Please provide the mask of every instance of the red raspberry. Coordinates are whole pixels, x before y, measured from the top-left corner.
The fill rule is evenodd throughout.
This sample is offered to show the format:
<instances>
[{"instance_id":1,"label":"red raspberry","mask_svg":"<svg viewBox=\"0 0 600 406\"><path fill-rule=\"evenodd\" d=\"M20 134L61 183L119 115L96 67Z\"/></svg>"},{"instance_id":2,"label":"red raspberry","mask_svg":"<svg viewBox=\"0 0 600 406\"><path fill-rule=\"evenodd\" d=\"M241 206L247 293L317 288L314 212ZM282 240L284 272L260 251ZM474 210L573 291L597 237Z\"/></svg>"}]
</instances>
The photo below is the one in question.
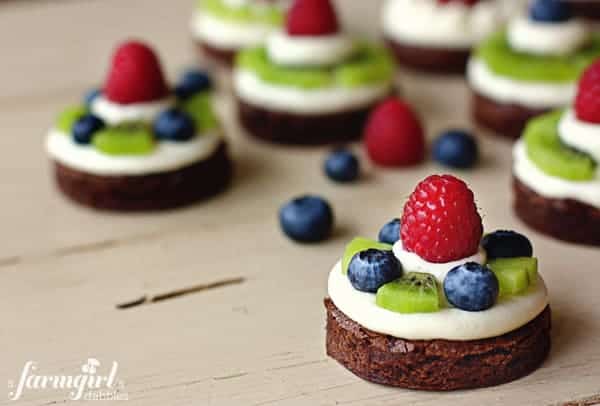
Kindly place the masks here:
<instances>
[{"instance_id":1,"label":"red raspberry","mask_svg":"<svg viewBox=\"0 0 600 406\"><path fill-rule=\"evenodd\" d=\"M397 98L392 97L382 103L371 113L364 132L364 139L369 156L376 163L382 166L408 166L418 164L424 160L425 148L424 133L419 119L410 106L406 103Z\"/></svg>"},{"instance_id":2,"label":"red raspberry","mask_svg":"<svg viewBox=\"0 0 600 406\"><path fill-rule=\"evenodd\" d=\"M600 124L600 60L598 60L587 68L579 81L578 92L575 101L575 112L578 119L587 122Z\"/></svg>"},{"instance_id":3,"label":"red raspberry","mask_svg":"<svg viewBox=\"0 0 600 406\"><path fill-rule=\"evenodd\" d=\"M336 13L334 8L329 0L295 0L287 14L286 29L288 34L294 36L323 36L337 33L339 29Z\"/></svg>"},{"instance_id":4,"label":"red raspberry","mask_svg":"<svg viewBox=\"0 0 600 406\"><path fill-rule=\"evenodd\" d=\"M150 47L140 42L130 41L119 46L113 57L111 67L104 88L104 93L107 98L115 103L124 104L147 102L163 98L168 95L169 91L158 58Z\"/></svg>"},{"instance_id":5,"label":"red raspberry","mask_svg":"<svg viewBox=\"0 0 600 406\"><path fill-rule=\"evenodd\" d=\"M425 260L435 263L444 263L461 259L475 254L478 250L483 230L481 218L475 205L473 193L463 181L450 175L433 175L419 183L405 205L403 216L401 220L401 236L403 245L406 250L413 252Z\"/></svg>"}]
</instances>

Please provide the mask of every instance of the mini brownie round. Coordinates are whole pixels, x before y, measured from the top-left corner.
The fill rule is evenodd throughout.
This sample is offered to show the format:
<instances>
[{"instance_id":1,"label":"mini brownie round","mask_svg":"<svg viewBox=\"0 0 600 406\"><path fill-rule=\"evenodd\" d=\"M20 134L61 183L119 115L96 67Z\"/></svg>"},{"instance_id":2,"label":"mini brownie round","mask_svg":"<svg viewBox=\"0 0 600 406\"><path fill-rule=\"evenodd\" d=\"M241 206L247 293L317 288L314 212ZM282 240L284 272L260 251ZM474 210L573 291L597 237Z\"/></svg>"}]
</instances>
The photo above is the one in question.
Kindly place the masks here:
<instances>
[{"instance_id":1,"label":"mini brownie round","mask_svg":"<svg viewBox=\"0 0 600 406\"><path fill-rule=\"evenodd\" d=\"M499 28L503 20L502 11L498 2L491 0L387 0L382 10L382 23L384 39L400 64L404 66L418 71L448 74L464 74L471 49L486 36Z\"/></svg>"},{"instance_id":2,"label":"mini brownie round","mask_svg":"<svg viewBox=\"0 0 600 406\"><path fill-rule=\"evenodd\" d=\"M232 66L237 52L245 48L261 45L269 33L282 25L284 10L284 1L278 0L199 0L191 22L192 34L197 47L202 57L206 57L220 64L227 66Z\"/></svg>"},{"instance_id":3,"label":"mini brownie round","mask_svg":"<svg viewBox=\"0 0 600 406\"><path fill-rule=\"evenodd\" d=\"M249 134L272 142L294 144L319 144L358 139L371 108L392 93L394 69L392 58L385 49L358 41L340 31L335 11L329 0L298 0L293 2L287 16L285 31L278 31L269 35L265 46L242 51L238 56L234 73L234 90L237 98L240 122Z\"/></svg>"},{"instance_id":4,"label":"mini brownie round","mask_svg":"<svg viewBox=\"0 0 600 406\"><path fill-rule=\"evenodd\" d=\"M522 220L536 230L561 240L582 244L600 246L600 176L597 166L600 161L600 96L597 91L600 87L600 60L588 68L582 77L574 105L567 109L546 114L532 120L527 126L521 139L515 144L513 152L514 163L513 167L515 204L515 211Z\"/></svg>"},{"instance_id":5,"label":"mini brownie round","mask_svg":"<svg viewBox=\"0 0 600 406\"><path fill-rule=\"evenodd\" d=\"M469 61L468 70L468 81L472 91L472 116L477 123L499 135L510 138L518 138L529 119L553 109L568 105L575 93L577 79L581 73L600 53L600 37L593 34L585 23L572 17L566 4L559 1L534 0L528 14L515 16L509 23L507 30L495 33L481 43ZM551 10L552 4L561 6Z\"/></svg>"},{"instance_id":6,"label":"mini brownie round","mask_svg":"<svg viewBox=\"0 0 600 406\"><path fill-rule=\"evenodd\" d=\"M538 263L531 244L525 236L513 231L499 230L483 236L483 228L473 195L464 182L450 175L433 175L420 182L405 205L402 218L394 220L395 227L383 226L379 242L360 237L348 243L342 258L329 273L328 284L326 342L326 353L359 377L375 383L412 389L443 391L477 388L501 384L523 377L538 368L549 354L551 322L548 294L544 281L538 273Z\"/></svg>"},{"instance_id":7,"label":"mini brownie round","mask_svg":"<svg viewBox=\"0 0 600 406\"><path fill-rule=\"evenodd\" d=\"M192 203L221 191L230 181L232 169L225 142L213 111L210 90L211 80L203 71L187 71L173 90L168 88L158 58L148 46L135 40L122 44L116 51L103 90L90 93L81 105L69 107L62 112L47 137L47 150L53 163L56 182L61 191L76 202L99 209L124 211L168 209Z\"/></svg>"}]
</instances>

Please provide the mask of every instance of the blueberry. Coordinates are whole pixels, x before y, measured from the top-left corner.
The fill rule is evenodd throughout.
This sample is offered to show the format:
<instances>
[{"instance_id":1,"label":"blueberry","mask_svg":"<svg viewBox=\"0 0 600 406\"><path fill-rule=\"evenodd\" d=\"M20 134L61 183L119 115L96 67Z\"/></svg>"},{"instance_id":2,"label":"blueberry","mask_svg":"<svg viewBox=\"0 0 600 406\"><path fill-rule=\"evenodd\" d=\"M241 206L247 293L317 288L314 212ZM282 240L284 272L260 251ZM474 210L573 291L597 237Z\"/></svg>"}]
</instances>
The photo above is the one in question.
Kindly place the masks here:
<instances>
[{"instance_id":1,"label":"blueberry","mask_svg":"<svg viewBox=\"0 0 600 406\"><path fill-rule=\"evenodd\" d=\"M289 237L294 240L301 242L317 242L327 239L331 233L333 226L333 213L330 205L322 198L315 196L303 196L294 199L282 206L279 212L279 219L282 230Z\"/></svg>"},{"instance_id":2,"label":"blueberry","mask_svg":"<svg viewBox=\"0 0 600 406\"><path fill-rule=\"evenodd\" d=\"M175 92L178 98L182 99L186 99L193 95L202 91L209 90L212 86L212 81L208 74L205 72L197 70L190 70L185 72L178 83L175 88Z\"/></svg>"},{"instance_id":3,"label":"blueberry","mask_svg":"<svg viewBox=\"0 0 600 406\"><path fill-rule=\"evenodd\" d=\"M485 310L493 306L497 299L499 292L499 283L495 274L487 267L474 262L469 262L452 269L446 276L444 280L443 286L446 297L449 303L458 308L467 311L480 311Z\"/></svg>"},{"instance_id":4,"label":"blueberry","mask_svg":"<svg viewBox=\"0 0 600 406\"><path fill-rule=\"evenodd\" d=\"M566 21L570 19L572 15L570 7L566 1L558 0L535 0L530 7L530 17L533 21L537 21L547 23L558 23Z\"/></svg>"},{"instance_id":5,"label":"blueberry","mask_svg":"<svg viewBox=\"0 0 600 406\"><path fill-rule=\"evenodd\" d=\"M76 143L81 144L89 144L91 141L94 133L100 130L106 126L103 120L96 116L91 114L86 114L80 118L74 123L71 131L73 139Z\"/></svg>"},{"instance_id":6,"label":"blueberry","mask_svg":"<svg viewBox=\"0 0 600 406\"><path fill-rule=\"evenodd\" d=\"M498 230L489 234L488 234L483 237L481 245L486 252L488 259L520 257L532 257L533 253L533 248L531 243L528 238L521 234L514 231L504 230Z\"/></svg>"},{"instance_id":7,"label":"blueberry","mask_svg":"<svg viewBox=\"0 0 600 406\"><path fill-rule=\"evenodd\" d=\"M475 138L468 132L461 130L450 130L441 134L434 142L432 150L434 160L446 166L454 168L464 169L472 167L476 163L478 156L478 147Z\"/></svg>"},{"instance_id":8,"label":"blueberry","mask_svg":"<svg viewBox=\"0 0 600 406\"><path fill-rule=\"evenodd\" d=\"M356 180L359 175L359 162L356 156L351 152L344 150L338 150L331 153L327 158L324 165L324 169L327 176L331 179L338 182L351 182Z\"/></svg>"},{"instance_id":9,"label":"blueberry","mask_svg":"<svg viewBox=\"0 0 600 406\"><path fill-rule=\"evenodd\" d=\"M402 266L391 251L387 251L371 249L360 252L354 255L349 265L348 272L348 277L353 287L359 291L375 293L383 285L399 278L402 276Z\"/></svg>"},{"instance_id":10,"label":"blueberry","mask_svg":"<svg viewBox=\"0 0 600 406\"><path fill-rule=\"evenodd\" d=\"M400 219L395 218L383 226L380 231L378 237L379 242L390 244L396 243L400 238L400 225L401 227Z\"/></svg>"},{"instance_id":11,"label":"blueberry","mask_svg":"<svg viewBox=\"0 0 600 406\"><path fill-rule=\"evenodd\" d=\"M89 108L94 100L102 94L102 93L101 89L95 88L87 91L84 96L84 104Z\"/></svg>"},{"instance_id":12,"label":"blueberry","mask_svg":"<svg viewBox=\"0 0 600 406\"><path fill-rule=\"evenodd\" d=\"M191 139L195 134L195 124L192 118L186 113L180 110L172 108L160 113L154 122L153 128L154 132L159 139L174 141L185 141Z\"/></svg>"}]
</instances>

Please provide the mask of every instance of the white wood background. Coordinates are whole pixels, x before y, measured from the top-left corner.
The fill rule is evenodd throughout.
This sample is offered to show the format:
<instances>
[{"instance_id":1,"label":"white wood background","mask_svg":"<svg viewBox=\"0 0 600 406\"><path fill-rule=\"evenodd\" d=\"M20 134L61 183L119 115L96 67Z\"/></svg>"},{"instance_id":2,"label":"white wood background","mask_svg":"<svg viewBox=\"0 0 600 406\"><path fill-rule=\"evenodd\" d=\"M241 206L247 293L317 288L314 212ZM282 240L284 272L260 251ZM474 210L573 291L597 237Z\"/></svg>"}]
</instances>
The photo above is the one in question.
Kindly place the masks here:
<instances>
[{"instance_id":1,"label":"white wood background","mask_svg":"<svg viewBox=\"0 0 600 406\"><path fill-rule=\"evenodd\" d=\"M327 275L348 240L358 234L374 236L382 223L400 214L404 201L418 180L442 169L430 163L413 170L385 171L366 167L364 179L356 186L333 186L320 172L327 148L307 149L276 147L247 140L235 123L230 96L223 92L218 100L232 143L237 172L231 190L199 206L162 214L123 215L99 213L68 203L53 187L43 145L45 132L61 107L79 100L83 91L102 80L114 43L134 35L152 42L161 54L171 76L195 60L187 28L193 2L186 0L39 0L0 2L0 186L0 355L0 388L10 380L17 380L26 361L38 361L40 374L76 374L87 357L95 357L106 365L115 360L132 405L401 405L464 404L468 405L553 404L600 395L600 250L562 244L525 229L510 211L510 146L504 141L486 137L481 142L484 158L478 169L459 174L472 184L487 228L523 228L532 239L550 290L554 322L552 355L539 371L523 380L494 388L458 393L423 393L382 387L362 382L324 355L324 299ZM421 78L406 74L400 77L405 93L425 118L429 136L448 126L469 126L466 88L461 79ZM336 234L328 243L299 247L281 236L276 219L277 208L287 199L304 192L321 193L333 203L337 218ZM114 305L147 294L239 277L245 282L128 310L117 310ZM377 31L377 1L339 0L346 24L374 36ZM66 403L64 391L28 391L17 404L46 405ZM13 404L0 393L0 404Z\"/></svg>"}]
</instances>

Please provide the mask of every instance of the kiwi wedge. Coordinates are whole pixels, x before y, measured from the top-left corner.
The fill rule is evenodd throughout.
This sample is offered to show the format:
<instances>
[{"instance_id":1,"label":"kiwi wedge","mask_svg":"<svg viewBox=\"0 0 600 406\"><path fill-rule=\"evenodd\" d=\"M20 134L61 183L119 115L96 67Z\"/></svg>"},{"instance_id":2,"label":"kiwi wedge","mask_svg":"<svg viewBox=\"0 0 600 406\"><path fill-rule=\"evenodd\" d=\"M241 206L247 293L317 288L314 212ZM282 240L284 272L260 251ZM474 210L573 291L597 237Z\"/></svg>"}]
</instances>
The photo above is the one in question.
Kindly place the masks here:
<instances>
[{"instance_id":1,"label":"kiwi wedge","mask_svg":"<svg viewBox=\"0 0 600 406\"><path fill-rule=\"evenodd\" d=\"M190 116L194 120L197 131L204 131L213 129L218 126L218 121L213 109L211 94L208 92L203 92L194 95L179 103L179 108Z\"/></svg>"},{"instance_id":2,"label":"kiwi wedge","mask_svg":"<svg viewBox=\"0 0 600 406\"><path fill-rule=\"evenodd\" d=\"M87 113L87 109L83 106L70 106L61 112L58 116L55 124L56 128L70 135L72 128L76 121L83 117Z\"/></svg>"},{"instance_id":3,"label":"kiwi wedge","mask_svg":"<svg viewBox=\"0 0 600 406\"><path fill-rule=\"evenodd\" d=\"M385 309L399 313L428 313L440 311L440 295L437 280L433 275L425 273L411 272L398 279L382 286L378 290L376 296L376 304Z\"/></svg>"},{"instance_id":4,"label":"kiwi wedge","mask_svg":"<svg viewBox=\"0 0 600 406\"><path fill-rule=\"evenodd\" d=\"M378 242L373 240L362 237L356 237L349 243L346 246L342 260L342 273L347 275L348 267L354 255L362 251L365 251L369 249L388 250L388 251L392 250L392 245Z\"/></svg>"},{"instance_id":5,"label":"kiwi wedge","mask_svg":"<svg viewBox=\"0 0 600 406\"><path fill-rule=\"evenodd\" d=\"M96 133L92 140L93 145L101 152L110 155L146 155L152 152L155 147L154 137L151 131L144 124L126 124L113 127L109 127L101 130Z\"/></svg>"},{"instance_id":6,"label":"kiwi wedge","mask_svg":"<svg viewBox=\"0 0 600 406\"><path fill-rule=\"evenodd\" d=\"M515 295L525 292L529 287L534 285L537 281L538 263L537 258L527 257L517 257L513 258L498 258L491 261L486 265L495 273L499 281L500 295Z\"/></svg>"},{"instance_id":7,"label":"kiwi wedge","mask_svg":"<svg viewBox=\"0 0 600 406\"><path fill-rule=\"evenodd\" d=\"M528 157L544 172L549 175L573 181L585 181L592 180L595 176L596 164L592 158L582 152L576 151L562 144L558 134L558 125L563 113L562 111L556 111L536 118L530 121L527 126L524 133L524 141L526 145Z\"/></svg>"}]
</instances>

